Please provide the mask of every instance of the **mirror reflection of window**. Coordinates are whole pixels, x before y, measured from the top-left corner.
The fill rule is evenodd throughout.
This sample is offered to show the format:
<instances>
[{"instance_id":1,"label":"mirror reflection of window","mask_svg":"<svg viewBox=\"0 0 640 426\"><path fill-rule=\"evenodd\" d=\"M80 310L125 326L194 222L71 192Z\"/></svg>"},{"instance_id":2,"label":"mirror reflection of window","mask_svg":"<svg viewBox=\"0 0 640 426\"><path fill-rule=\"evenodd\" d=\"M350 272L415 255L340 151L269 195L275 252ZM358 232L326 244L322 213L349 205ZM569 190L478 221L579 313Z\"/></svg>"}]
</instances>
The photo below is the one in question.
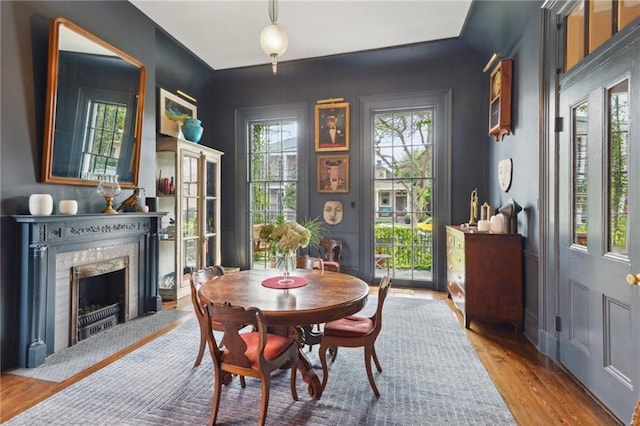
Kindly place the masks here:
<instances>
[{"instance_id":1,"label":"mirror reflection of window","mask_svg":"<svg viewBox=\"0 0 640 426\"><path fill-rule=\"evenodd\" d=\"M118 174L118 164L123 138L125 118L127 113L126 105L105 103L98 101L90 101L88 105L89 112L84 130L83 147L82 179L97 179L100 174Z\"/></svg>"}]
</instances>

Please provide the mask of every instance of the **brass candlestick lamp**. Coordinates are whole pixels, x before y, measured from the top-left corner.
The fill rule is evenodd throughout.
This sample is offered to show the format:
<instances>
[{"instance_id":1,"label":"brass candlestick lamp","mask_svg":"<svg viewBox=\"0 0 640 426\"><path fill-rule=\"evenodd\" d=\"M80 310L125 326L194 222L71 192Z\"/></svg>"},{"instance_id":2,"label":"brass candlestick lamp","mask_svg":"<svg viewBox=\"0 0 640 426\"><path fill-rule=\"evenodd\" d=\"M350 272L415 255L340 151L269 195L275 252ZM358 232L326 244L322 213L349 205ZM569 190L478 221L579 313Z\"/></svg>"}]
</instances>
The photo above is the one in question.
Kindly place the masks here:
<instances>
[{"instance_id":1,"label":"brass candlestick lamp","mask_svg":"<svg viewBox=\"0 0 640 426\"><path fill-rule=\"evenodd\" d=\"M103 213L112 214L116 214L117 212L113 207L113 198L121 193L121 188L118 182L118 175L102 175L101 179L98 184L97 189L97 193L105 198L106 202L106 207Z\"/></svg>"}]
</instances>

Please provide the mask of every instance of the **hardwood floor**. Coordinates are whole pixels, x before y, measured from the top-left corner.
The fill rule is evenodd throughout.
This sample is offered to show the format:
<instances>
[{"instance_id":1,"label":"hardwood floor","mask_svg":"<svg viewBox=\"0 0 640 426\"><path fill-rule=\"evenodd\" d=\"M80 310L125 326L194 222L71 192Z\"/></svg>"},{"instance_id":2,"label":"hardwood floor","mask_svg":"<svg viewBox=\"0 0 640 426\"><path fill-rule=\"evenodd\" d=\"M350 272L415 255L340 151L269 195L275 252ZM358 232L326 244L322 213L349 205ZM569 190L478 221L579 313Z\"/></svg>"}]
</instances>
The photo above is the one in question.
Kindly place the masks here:
<instances>
[{"instance_id":1,"label":"hardwood floor","mask_svg":"<svg viewBox=\"0 0 640 426\"><path fill-rule=\"evenodd\" d=\"M602 426L622 424L587 394L584 390L564 369L541 354L520 334L516 333L511 325L500 325L472 322L470 330L464 330L519 425L597 425ZM75 376L61 383L57 383L27 378L3 372L0 378L0 423L4 422L41 401L123 356L190 318L186 316L176 323L167 327ZM392 288L390 297L420 297L445 300L456 314L462 327L462 316L447 298L445 293L405 289ZM185 298L177 302L164 303L164 309L192 309L190 299Z\"/></svg>"}]
</instances>

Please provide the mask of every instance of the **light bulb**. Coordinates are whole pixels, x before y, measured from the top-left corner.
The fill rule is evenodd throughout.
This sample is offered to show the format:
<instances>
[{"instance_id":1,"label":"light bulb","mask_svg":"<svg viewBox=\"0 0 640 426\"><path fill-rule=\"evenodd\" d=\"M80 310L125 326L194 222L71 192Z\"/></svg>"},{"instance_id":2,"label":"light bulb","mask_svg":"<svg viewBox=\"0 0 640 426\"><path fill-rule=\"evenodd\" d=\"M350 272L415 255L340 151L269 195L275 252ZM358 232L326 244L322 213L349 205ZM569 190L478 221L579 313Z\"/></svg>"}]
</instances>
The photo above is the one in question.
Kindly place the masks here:
<instances>
[{"instance_id":1,"label":"light bulb","mask_svg":"<svg viewBox=\"0 0 640 426\"><path fill-rule=\"evenodd\" d=\"M280 56L286 52L288 45L288 38L284 28L274 23L265 26L261 32L260 37L260 45L264 52L269 56L275 55Z\"/></svg>"}]
</instances>

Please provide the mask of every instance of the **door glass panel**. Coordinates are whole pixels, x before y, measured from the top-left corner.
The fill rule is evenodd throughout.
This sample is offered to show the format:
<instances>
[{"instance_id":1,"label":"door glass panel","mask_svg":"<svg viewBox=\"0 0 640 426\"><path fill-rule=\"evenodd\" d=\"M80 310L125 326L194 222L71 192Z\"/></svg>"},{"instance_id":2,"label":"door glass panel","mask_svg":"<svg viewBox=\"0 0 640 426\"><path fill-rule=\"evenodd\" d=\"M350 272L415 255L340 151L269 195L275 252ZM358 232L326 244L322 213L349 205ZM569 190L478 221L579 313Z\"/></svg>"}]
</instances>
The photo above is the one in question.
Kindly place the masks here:
<instances>
[{"instance_id":1,"label":"door glass panel","mask_svg":"<svg viewBox=\"0 0 640 426\"><path fill-rule=\"evenodd\" d=\"M581 2L567 17L566 28L566 48L565 69L568 70L578 63L584 56L584 30L585 24L584 7Z\"/></svg>"},{"instance_id":2,"label":"door glass panel","mask_svg":"<svg viewBox=\"0 0 640 426\"><path fill-rule=\"evenodd\" d=\"M611 37L612 33L612 18L613 14L612 7L612 2L609 0L593 0L589 2L589 53L593 52L598 47L605 41Z\"/></svg>"},{"instance_id":3,"label":"door glass panel","mask_svg":"<svg viewBox=\"0 0 640 426\"><path fill-rule=\"evenodd\" d=\"M376 277L391 271L393 278L405 278L411 280L431 278L433 245L432 237L432 206L433 168L433 111L430 107L424 109L389 111L374 114L374 189L375 193L374 224L375 245L373 253Z\"/></svg>"},{"instance_id":4,"label":"door glass panel","mask_svg":"<svg viewBox=\"0 0 640 426\"><path fill-rule=\"evenodd\" d=\"M587 139L588 105L586 101L575 107L572 112L573 118L573 181L574 185L573 192L573 243L579 245L586 246L588 225L587 214L587 175Z\"/></svg>"},{"instance_id":5,"label":"door glass panel","mask_svg":"<svg viewBox=\"0 0 640 426\"><path fill-rule=\"evenodd\" d=\"M197 240L193 239L185 240L183 245L184 261L184 268L183 273L186 274L190 273L197 269L198 269L198 253ZM189 286L189 278L180 280L181 286Z\"/></svg>"},{"instance_id":6,"label":"door glass panel","mask_svg":"<svg viewBox=\"0 0 640 426\"><path fill-rule=\"evenodd\" d=\"M629 81L625 80L608 90L609 126L609 172L608 180L609 202L609 239L608 250L614 253L627 255L628 250L628 237L629 233L628 212L629 197L628 166L628 156L629 104Z\"/></svg>"},{"instance_id":7,"label":"door glass panel","mask_svg":"<svg viewBox=\"0 0 640 426\"><path fill-rule=\"evenodd\" d=\"M205 167L206 177L206 197L216 197L216 190L218 183L216 182L217 172L216 168L217 164L209 161L208 160Z\"/></svg>"},{"instance_id":8,"label":"door glass panel","mask_svg":"<svg viewBox=\"0 0 640 426\"><path fill-rule=\"evenodd\" d=\"M618 30L623 28L636 18L640 16L640 0L620 0L618 7Z\"/></svg>"},{"instance_id":9,"label":"door glass panel","mask_svg":"<svg viewBox=\"0 0 640 426\"><path fill-rule=\"evenodd\" d=\"M182 214L183 218L183 237L196 237L198 234L198 202L197 198L189 197L190 198L185 197L183 200L183 210Z\"/></svg>"},{"instance_id":10,"label":"door glass panel","mask_svg":"<svg viewBox=\"0 0 640 426\"><path fill-rule=\"evenodd\" d=\"M187 197L192 196L197 196L198 192L198 159L186 155L183 159L182 171L183 181L182 195Z\"/></svg>"}]
</instances>

